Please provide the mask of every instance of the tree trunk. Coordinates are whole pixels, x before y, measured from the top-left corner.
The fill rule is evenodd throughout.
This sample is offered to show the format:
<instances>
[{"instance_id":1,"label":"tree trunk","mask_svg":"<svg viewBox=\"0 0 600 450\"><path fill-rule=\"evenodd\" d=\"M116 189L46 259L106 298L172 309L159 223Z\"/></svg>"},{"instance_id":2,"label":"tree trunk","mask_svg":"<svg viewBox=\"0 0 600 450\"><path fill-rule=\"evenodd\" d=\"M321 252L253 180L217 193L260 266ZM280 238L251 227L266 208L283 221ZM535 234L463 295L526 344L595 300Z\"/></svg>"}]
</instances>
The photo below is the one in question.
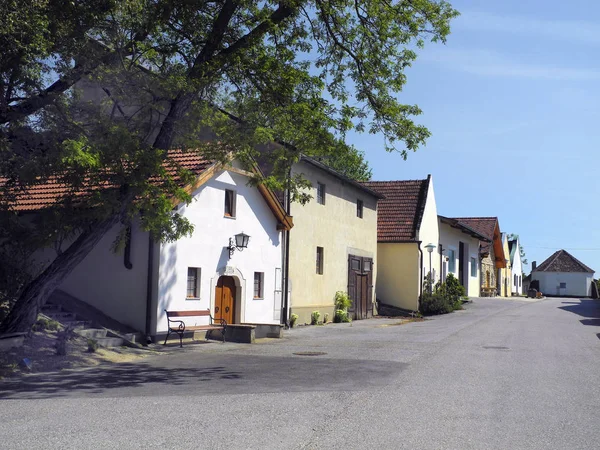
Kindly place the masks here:
<instances>
[{"instance_id":1,"label":"tree trunk","mask_svg":"<svg viewBox=\"0 0 600 450\"><path fill-rule=\"evenodd\" d=\"M97 223L83 233L63 252L37 277L28 284L17 300L9 314L0 326L0 333L29 332L36 320L39 311L53 292L75 268L92 250L107 232L120 221L120 213L115 215L101 222Z\"/></svg>"}]
</instances>

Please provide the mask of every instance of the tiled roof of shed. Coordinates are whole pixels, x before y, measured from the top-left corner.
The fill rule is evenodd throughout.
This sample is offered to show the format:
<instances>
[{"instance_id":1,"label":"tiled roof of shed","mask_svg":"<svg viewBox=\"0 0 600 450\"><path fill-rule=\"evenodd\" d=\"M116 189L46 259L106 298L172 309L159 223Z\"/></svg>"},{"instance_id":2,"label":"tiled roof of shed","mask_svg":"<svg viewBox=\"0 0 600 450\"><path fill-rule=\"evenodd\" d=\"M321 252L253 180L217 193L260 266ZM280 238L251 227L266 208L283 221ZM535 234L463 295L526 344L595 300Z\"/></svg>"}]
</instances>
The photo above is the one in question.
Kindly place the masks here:
<instances>
[{"instance_id":1,"label":"tiled roof of shed","mask_svg":"<svg viewBox=\"0 0 600 450\"><path fill-rule=\"evenodd\" d=\"M415 241L422 218L428 191L430 176L426 179L422 180L392 181L371 181L362 183L367 187L386 197L378 201L378 242L398 242Z\"/></svg>"},{"instance_id":2,"label":"tiled roof of shed","mask_svg":"<svg viewBox=\"0 0 600 450\"><path fill-rule=\"evenodd\" d=\"M20 212L34 211L49 207L57 204L64 198L70 194L71 187L63 182L59 177L53 176L45 180L41 180L36 184L19 185L18 183L9 188L10 192L14 197L11 201L10 209ZM169 174L176 177L178 170L181 168L189 170L198 175L199 175L214 163L214 162L202 158L200 154L192 151L170 150L164 164ZM74 195L77 197L83 197L100 188L98 185L93 186L89 185L78 190ZM8 180L5 178L0 178L0 190L4 187ZM108 182L104 184L103 188L111 188Z\"/></svg>"},{"instance_id":3,"label":"tiled roof of shed","mask_svg":"<svg viewBox=\"0 0 600 450\"><path fill-rule=\"evenodd\" d=\"M533 272L577 272L594 273L594 271L573 256L565 250L559 250L552 255L538 266Z\"/></svg>"}]
</instances>

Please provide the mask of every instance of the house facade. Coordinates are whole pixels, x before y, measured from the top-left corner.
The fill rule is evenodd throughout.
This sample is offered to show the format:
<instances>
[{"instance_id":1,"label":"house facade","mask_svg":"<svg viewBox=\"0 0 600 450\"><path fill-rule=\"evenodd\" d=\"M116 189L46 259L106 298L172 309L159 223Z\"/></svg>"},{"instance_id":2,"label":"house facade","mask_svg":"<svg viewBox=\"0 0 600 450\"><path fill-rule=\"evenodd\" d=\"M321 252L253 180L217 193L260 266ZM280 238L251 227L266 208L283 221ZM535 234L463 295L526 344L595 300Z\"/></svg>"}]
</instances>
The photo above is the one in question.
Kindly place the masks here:
<instances>
[{"instance_id":1,"label":"house facade","mask_svg":"<svg viewBox=\"0 0 600 450\"><path fill-rule=\"evenodd\" d=\"M354 319L370 318L376 311L374 307L375 295L374 289L378 275L377 218L377 202L382 196L367 187L338 173L327 166L311 158L303 157L291 167L291 177L299 175L310 182L312 186L309 192L312 198L307 204L292 202L289 206L290 215L294 217L294 228L290 233L289 246L290 313L297 314L299 323L310 323L312 311L319 311L322 317L327 313L332 321L335 310L334 301L337 291L347 292L353 303L350 312Z\"/></svg>"},{"instance_id":2,"label":"house facade","mask_svg":"<svg viewBox=\"0 0 600 450\"><path fill-rule=\"evenodd\" d=\"M472 297L479 297L481 290L480 279L481 281L481 261L479 255L479 248L480 242L489 243L489 239L476 231L454 219L442 216L438 216L440 237L439 241L441 276L443 282L449 273L453 274L465 288L467 296Z\"/></svg>"},{"instance_id":3,"label":"house facade","mask_svg":"<svg viewBox=\"0 0 600 450\"><path fill-rule=\"evenodd\" d=\"M377 234L378 275L376 287L377 299L380 303L409 311L418 311L420 298L426 275L431 273L433 282L439 281L441 276L440 267L439 234L438 217L432 178L429 174L428 179L401 181L371 181L363 184L385 196L379 202L378 211ZM434 249L430 254L427 250L427 246Z\"/></svg>"},{"instance_id":4,"label":"house facade","mask_svg":"<svg viewBox=\"0 0 600 450\"><path fill-rule=\"evenodd\" d=\"M501 295L504 282L502 278L502 270L507 265L499 224L497 217L463 217L454 219L460 223L466 226L487 238L487 241L480 241L479 252L479 257L481 262L480 279L480 294L483 296L490 296Z\"/></svg>"},{"instance_id":5,"label":"house facade","mask_svg":"<svg viewBox=\"0 0 600 450\"><path fill-rule=\"evenodd\" d=\"M173 242L156 242L134 221L131 225L127 247L124 253L114 254L110 246L123 227L117 226L105 236L86 258L78 265L59 287L63 291L87 303L120 322L153 337L167 332L167 322L164 310L210 310L212 317L225 319L228 324L279 324L282 304L282 234L292 227L292 219L286 213L274 194L263 186L248 183L253 174L245 170L234 161L229 165L204 161L193 153L170 152L170 157L197 175L196 182L186 188L193 197L192 203L175 205L175 211L190 221L194 228L192 235ZM208 323L209 317L192 317L184 319L188 325L201 325ZM236 247L235 236L243 234L249 236L246 248ZM38 260L52 260L50 253L46 250L38 255Z\"/></svg>"},{"instance_id":6,"label":"house facade","mask_svg":"<svg viewBox=\"0 0 600 450\"><path fill-rule=\"evenodd\" d=\"M502 239L502 243L503 253L505 257L505 266L500 269L499 279L500 285L500 295L504 297L509 297L513 294L511 293L512 277L512 268L510 260L510 250L508 241L508 237L506 233L501 234Z\"/></svg>"},{"instance_id":7,"label":"house facade","mask_svg":"<svg viewBox=\"0 0 600 450\"><path fill-rule=\"evenodd\" d=\"M518 296L522 295L524 291L523 284L523 267L520 249L520 244L518 236L514 239L510 240L509 241L510 260L512 272L511 291L512 295Z\"/></svg>"},{"instance_id":8,"label":"house facade","mask_svg":"<svg viewBox=\"0 0 600 450\"><path fill-rule=\"evenodd\" d=\"M532 266L531 279L532 285L536 280L539 285L539 291L548 296L589 297L592 295L592 285L594 277L594 271L565 250L559 250L552 255L538 266L533 261Z\"/></svg>"}]
</instances>

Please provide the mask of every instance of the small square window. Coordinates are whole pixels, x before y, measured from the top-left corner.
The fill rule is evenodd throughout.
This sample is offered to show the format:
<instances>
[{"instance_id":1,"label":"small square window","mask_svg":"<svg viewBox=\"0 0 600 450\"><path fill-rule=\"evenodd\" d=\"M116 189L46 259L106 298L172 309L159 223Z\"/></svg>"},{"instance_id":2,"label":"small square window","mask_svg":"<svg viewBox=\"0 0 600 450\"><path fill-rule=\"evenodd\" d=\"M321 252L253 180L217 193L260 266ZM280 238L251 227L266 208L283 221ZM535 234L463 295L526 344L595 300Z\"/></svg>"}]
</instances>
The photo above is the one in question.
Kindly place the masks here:
<instances>
[{"instance_id":1,"label":"small square window","mask_svg":"<svg viewBox=\"0 0 600 450\"><path fill-rule=\"evenodd\" d=\"M471 277L477 277L477 259L473 257L471 257Z\"/></svg>"},{"instance_id":2,"label":"small square window","mask_svg":"<svg viewBox=\"0 0 600 450\"><path fill-rule=\"evenodd\" d=\"M456 253L454 249L449 249L448 252L448 272L453 273L454 275L456 268Z\"/></svg>"},{"instance_id":3,"label":"small square window","mask_svg":"<svg viewBox=\"0 0 600 450\"><path fill-rule=\"evenodd\" d=\"M359 218L363 218L363 201L359 199L357 201L357 217Z\"/></svg>"},{"instance_id":4,"label":"small square window","mask_svg":"<svg viewBox=\"0 0 600 450\"><path fill-rule=\"evenodd\" d=\"M264 285L264 272L254 272L254 298L256 299L260 298L264 298L263 283Z\"/></svg>"},{"instance_id":5,"label":"small square window","mask_svg":"<svg viewBox=\"0 0 600 450\"><path fill-rule=\"evenodd\" d=\"M199 298L199 292L200 272L200 268L193 268L189 267L187 275L187 298Z\"/></svg>"},{"instance_id":6,"label":"small square window","mask_svg":"<svg viewBox=\"0 0 600 450\"><path fill-rule=\"evenodd\" d=\"M560 284L560 288L563 289L565 289L567 286L566 282L561 282Z\"/></svg>"},{"instance_id":7,"label":"small square window","mask_svg":"<svg viewBox=\"0 0 600 450\"><path fill-rule=\"evenodd\" d=\"M229 217L236 217L236 192L232 190L225 190L224 216Z\"/></svg>"},{"instance_id":8,"label":"small square window","mask_svg":"<svg viewBox=\"0 0 600 450\"><path fill-rule=\"evenodd\" d=\"M323 267L324 251L323 247L317 247L316 256L316 273L322 275L323 273Z\"/></svg>"},{"instance_id":9,"label":"small square window","mask_svg":"<svg viewBox=\"0 0 600 450\"><path fill-rule=\"evenodd\" d=\"M325 184L317 182L317 203L324 205L325 203L325 197L326 193L325 188Z\"/></svg>"},{"instance_id":10,"label":"small square window","mask_svg":"<svg viewBox=\"0 0 600 450\"><path fill-rule=\"evenodd\" d=\"M370 272L372 269L372 261L368 260L365 260L363 266L364 271L366 272Z\"/></svg>"}]
</instances>

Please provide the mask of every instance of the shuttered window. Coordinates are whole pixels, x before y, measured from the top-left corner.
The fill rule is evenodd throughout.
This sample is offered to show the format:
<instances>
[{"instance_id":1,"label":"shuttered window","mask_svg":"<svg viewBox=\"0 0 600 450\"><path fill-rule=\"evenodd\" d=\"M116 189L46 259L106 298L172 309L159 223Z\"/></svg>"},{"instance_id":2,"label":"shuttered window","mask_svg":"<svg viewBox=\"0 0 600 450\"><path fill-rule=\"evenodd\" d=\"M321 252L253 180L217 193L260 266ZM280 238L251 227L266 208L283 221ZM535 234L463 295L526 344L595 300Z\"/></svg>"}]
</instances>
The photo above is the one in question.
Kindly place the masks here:
<instances>
[{"instance_id":1,"label":"shuttered window","mask_svg":"<svg viewBox=\"0 0 600 450\"><path fill-rule=\"evenodd\" d=\"M199 292L200 268L192 268L188 268L187 281L187 298L199 298Z\"/></svg>"},{"instance_id":2,"label":"shuttered window","mask_svg":"<svg viewBox=\"0 0 600 450\"><path fill-rule=\"evenodd\" d=\"M323 265L324 251L323 247L317 247L316 256L316 273L319 274L323 274Z\"/></svg>"}]
</instances>

